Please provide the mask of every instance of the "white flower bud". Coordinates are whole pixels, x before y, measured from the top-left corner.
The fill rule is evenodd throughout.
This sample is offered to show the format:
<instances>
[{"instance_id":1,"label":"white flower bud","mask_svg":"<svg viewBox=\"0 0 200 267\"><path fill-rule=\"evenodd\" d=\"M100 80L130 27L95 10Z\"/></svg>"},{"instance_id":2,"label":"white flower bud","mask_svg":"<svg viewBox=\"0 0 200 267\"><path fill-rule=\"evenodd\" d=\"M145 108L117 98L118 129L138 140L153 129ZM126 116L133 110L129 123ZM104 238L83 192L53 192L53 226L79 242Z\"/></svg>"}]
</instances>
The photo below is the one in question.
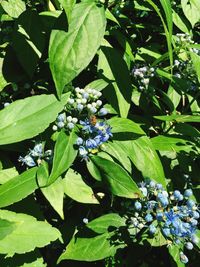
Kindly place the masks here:
<instances>
[{"instance_id":1,"label":"white flower bud","mask_svg":"<svg viewBox=\"0 0 200 267\"><path fill-rule=\"evenodd\" d=\"M71 122L72 120L72 116L69 116L66 118L68 122Z\"/></svg>"}]
</instances>

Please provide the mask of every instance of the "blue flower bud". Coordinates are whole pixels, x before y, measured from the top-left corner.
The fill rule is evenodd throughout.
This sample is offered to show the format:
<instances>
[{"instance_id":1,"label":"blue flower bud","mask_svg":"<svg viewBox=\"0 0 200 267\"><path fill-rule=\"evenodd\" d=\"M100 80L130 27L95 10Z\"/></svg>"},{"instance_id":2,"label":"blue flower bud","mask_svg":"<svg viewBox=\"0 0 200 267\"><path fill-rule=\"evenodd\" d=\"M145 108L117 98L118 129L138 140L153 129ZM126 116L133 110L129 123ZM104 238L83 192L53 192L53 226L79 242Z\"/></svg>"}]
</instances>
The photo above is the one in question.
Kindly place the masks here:
<instances>
[{"instance_id":1,"label":"blue flower bud","mask_svg":"<svg viewBox=\"0 0 200 267\"><path fill-rule=\"evenodd\" d=\"M68 103L72 105L72 103L73 105L75 101L73 100L75 99L70 98L69 100L68 98Z\"/></svg>"},{"instance_id":2,"label":"blue flower bud","mask_svg":"<svg viewBox=\"0 0 200 267\"><path fill-rule=\"evenodd\" d=\"M188 199L186 204L188 208L193 208L191 207L195 206L195 202L193 200L189 199L189 201Z\"/></svg>"},{"instance_id":3,"label":"blue flower bud","mask_svg":"<svg viewBox=\"0 0 200 267\"><path fill-rule=\"evenodd\" d=\"M156 184L154 181L150 181L149 185L151 189L152 188L155 188Z\"/></svg>"},{"instance_id":4,"label":"blue flower bud","mask_svg":"<svg viewBox=\"0 0 200 267\"><path fill-rule=\"evenodd\" d=\"M175 198L179 198L180 194L181 194L179 190L175 190L173 194Z\"/></svg>"},{"instance_id":5,"label":"blue flower bud","mask_svg":"<svg viewBox=\"0 0 200 267\"><path fill-rule=\"evenodd\" d=\"M77 106L77 110L80 111L82 111L84 107L83 105L79 103Z\"/></svg>"},{"instance_id":6,"label":"blue flower bud","mask_svg":"<svg viewBox=\"0 0 200 267\"><path fill-rule=\"evenodd\" d=\"M142 204L138 201L137 200L134 204L135 209L137 210L141 210L142 208Z\"/></svg>"},{"instance_id":7,"label":"blue flower bud","mask_svg":"<svg viewBox=\"0 0 200 267\"><path fill-rule=\"evenodd\" d=\"M149 212L145 217L145 221L148 222L154 221L153 220L153 218L151 214Z\"/></svg>"},{"instance_id":8,"label":"blue flower bud","mask_svg":"<svg viewBox=\"0 0 200 267\"><path fill-rule=\"evenodd\" d=\"M151 224L149 227L149 233L151 234L155 234L156 230L157 230L155 226L156 225Z\"/></svg>"},{"instance_id":9,"label":"blue flower bud","mask_svg":"<svg viewBox=\"0 0 200 267\"><path fill-rule=\"evenodd\" d=\"M57 120L59 122L64 122L66 118L66 114L64 113L62 113L58 115Z\"/></svg>"},{"instance_id":10,"label":"blue flower bud","mask_svg":"<svg viewBox=\"0 0 200 267\"><path fill-rule=\"evenodd\" d=\"M95 141L96 140L94 140L90 138L91 139L86 140L86 148L89 149L93 149L97 147L97 145Z\"/></svg>"},{"instance_id":11,"label":"blue flower bud","mask_svg":"<svg viewBox=\"0 0 200 267\"><path fill-rule=\"evenodd\" d=\"M192 226L197 226L198 225L198 221L196 219L192 218L191 218L190 222Z\"/></svg>"},{"instance_id":12,"label":"blue flower bud","mask_svg":"<svg viewBox=\"0 0 200 267\"><path fill-rule=\"evenodd\" d=\"M194 211L193 210L192 215L194 219L199 219L200 216L199 213L200 212Z\"/></svg>"},{"instance_id":13,"label":"blue flower bud","mask_svg":"<svg viewBox=\"0 0 200 267\"><path fill-rule=\"evenodd\" d=\"M94 114L98 111L97 110L95 107L91 107L90 110L91 113Z\"/></svg>"},{"instance_id":14,"label":"blue flower bud","mask_svg":"<svg viewBox=\"0 0 200 267\"><path fill-rule=\"evenodd\" d=\"M71 122L70 121L67 125L67 126L70 130L74 128L75 125Z\"/></svg>"},{"instance_id":15,"label":"blue flower bud","mask_svg":"<svg viewBox=\"0 0 200 267\"><path fill-rule=\"evenodd\" d=\"M192 250L193 248L193 244L191 242L187 242L185 245L185 246L188 250Z\"/></svg>"},{"instance_id":16,"label":"blue flower bud","mask_svg":"<svg viewBox=\"0 0 200 267\"><path fill-rule=\"evenodd\" d=\"M108 112L106 108L101 108L99 111L98 115L100 116L104 116L107 115Z\"/></svg>"},{"instance_id":17,"label":"blue flower bud","mask_svg":"<svg viewBox=\"0 0 200 267\"><path fill-rule=\"evenodd\" d=\"M188 263L188 259L186 255L182 252L180 252L180 258L181 262L185 264Z\"/></svg>"},{"instance_id":18,"label":"blue flower bud","mask_svg":"<svg viewBox=\"0 0 200 267\"><path fill-rule=\"evenodd\" d=\"M163 215L165 215L161 212L158 212L156 215L156 219L159 221L163 221Z\"/></svg>"},{"instance_id":19,"label":"blue flower bud","mask_svg":"<svg viewBox=\"0 0 200 267\"><path fill-rule=\"evenodd\" d=\"M162 231L163 233L167 238L170 234L170 229L168 228L163 228Z\"/></svg>"},{"instance_id":20,"label":"blue flower bud","mask_svg":"<svg viewBox=\"0 0 200 267\"><path fill-rule=\"evenodd\" d=\"M193 193L191 189L186 189L184 193L184 197L189 197L193 195Z\"/></svg>"},{"instance_id":21,"label":"blue flower bud","mask_svg":"<svg viewBox=\"0 0 200 267\"><path fill-rule=\"evenodd\" d=\"M156 184L157 189L160 190L163 188L162 184L158 184L160 183Z\"/></svg>"},{"instance_id":22,"label":"blue flower bud","mask_svg":"<svg viewBox=\"0 0 200 267\"><path fill-rule=\"evenodd\" d=\"M194 234L191 236L191 240L194 244L198 244L199 240L199 238L195 235Z\"/></svg>"},{"instance_id":23,"label":"blue flower bud","mask_svg":"<svg viewBox=\"0 0 200 267\"><path fill-rule=\"evenodd\" d=\"M83 139L80 137L78 137L76 141L77 146L78 145L82 145L83 143Z\"/></svg>"},{"instance_id":24,"label":"blue flower bud","mask_svg":"<svg viewBox=\"0 0 200 267\"><path fill-rule=\"evenodd\" d=\"M57 124L58 128L63 128L65 125L65 123L63 122L58 122Z\"/></svg>"},{"instance_id":25,"label":"blue flower bud","mask_svg":"<svg viewBox=\"0 0 200 267\"><path fill-rule=\"evenodd\" d=\"M84 99L88 99L89 98L89 94L86 92L85 91L82 95Z\"/></svg>"}]
</instances>

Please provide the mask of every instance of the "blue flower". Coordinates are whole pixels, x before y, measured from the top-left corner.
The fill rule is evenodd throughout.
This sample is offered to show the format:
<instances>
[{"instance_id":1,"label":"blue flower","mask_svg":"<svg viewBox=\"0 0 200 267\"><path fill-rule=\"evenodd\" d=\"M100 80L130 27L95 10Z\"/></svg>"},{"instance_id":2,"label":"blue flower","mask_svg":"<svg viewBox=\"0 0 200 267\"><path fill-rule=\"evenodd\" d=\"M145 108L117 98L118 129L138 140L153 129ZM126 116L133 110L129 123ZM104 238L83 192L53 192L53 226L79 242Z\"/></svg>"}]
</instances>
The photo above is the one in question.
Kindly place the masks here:
<instances>
[{"instance_id":1,"label":"blue flower","mask_svg":"<svg viewBox=\"0 0 200 267\"><path fill-rule=\"evenodd\" d=\"M157 199L160 203L162 206L162 207L166 207L169 203L169 202L168 198L164 195L162 193L163 192L158 193L157 198Z\"/></svg>"},{"instance_id":2,"label":"blue flower","mask_svg":"<svg viewBox=\"0 0 200 267\"><path fill-rule=\"evenodd\" d=\"M18 160L20 162L22 162L22 165L25 164L30 167L36 166L36 164L34 160L30 155L25 155L27 156L23 157L20 156Z\"/></svg>"},{"instance_id":3,"label":"blue flower","mask_svg":"<svg viewBox=\"0 0 200 267\"><path fill-rule=\"evenodd\" d=\"M79 148L79 152L80 156L84 157L82 158L87 158L88 152L85 148L86 147L80 146Z\"/></svg>"},{"instance_id":4,"label":"blue flower","mask_svg":"<svg viewBox=\"0 0 200 267\"><path fill-rule=\"evenodd\" d=\"M89 123L91 122L87 119L84 121L80 121L80 123L83 127L82 130L87 132L92 133L94 128L94 126Z\"/></svg>"},{"instance_id":5,"label":"blue flower","mask_svg":"<svg viewBox=\"0 0 200 267\"><path fill-rule=\"evenodd\" d=\"M163 234L167 237L170 236L171 232L170 234L170 228L163 228L162 230Z\"/></svg>"},{"instance_id":6,"label":"blue flower","mask_svg":"<svg viewBox=\"0 0 200 267\"><path fill-rule=\"evenodd\" d=\"M153 218L151 214L149 212L145 217L145 221L148 222L152 222L153 220Z\"/></svg>"},{"instance_id":7,"label":"blue flower","mask_svg":"<svg viewBox=\"0 0 200 267\"><path fill-rule=\"evenodd\" d=\"M40 144L36 144L32 150L30 150L30 155L34 157L42 157L43 153L43 147L42 143L38 143Z\"/></svg>"},{"instance_id":8,"label":"blue flower","mask_svg":"<svg viewBox=\"0 0 200 267\"><path fill-rule=\"evenodd\" d=\"M92 149L97 148L98 145L97 144L95 141L96 140L90 139L89 139L85 141L86 147L88 149Z\"/></svg>"}]
</instances>

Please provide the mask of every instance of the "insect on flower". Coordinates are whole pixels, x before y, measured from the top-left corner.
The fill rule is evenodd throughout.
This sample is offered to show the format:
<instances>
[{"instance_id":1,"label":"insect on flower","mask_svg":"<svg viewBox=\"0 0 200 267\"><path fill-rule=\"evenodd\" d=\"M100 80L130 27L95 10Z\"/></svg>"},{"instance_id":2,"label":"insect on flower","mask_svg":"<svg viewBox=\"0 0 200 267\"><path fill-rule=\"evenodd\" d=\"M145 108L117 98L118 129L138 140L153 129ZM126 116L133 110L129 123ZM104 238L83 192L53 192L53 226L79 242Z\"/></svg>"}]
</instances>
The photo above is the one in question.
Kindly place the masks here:
<instances>
[{"instance_id":1,"label":"insect on flower","mask_svg":"<svg viewBox=\"0 0 200 267\"><path fill-rule=\"evenodd\" d=\"M91 115L89 119L89 120L91 124L91 125L95 126L97 122L97 117L95 115Z\"/></svg>"}]
</instances>

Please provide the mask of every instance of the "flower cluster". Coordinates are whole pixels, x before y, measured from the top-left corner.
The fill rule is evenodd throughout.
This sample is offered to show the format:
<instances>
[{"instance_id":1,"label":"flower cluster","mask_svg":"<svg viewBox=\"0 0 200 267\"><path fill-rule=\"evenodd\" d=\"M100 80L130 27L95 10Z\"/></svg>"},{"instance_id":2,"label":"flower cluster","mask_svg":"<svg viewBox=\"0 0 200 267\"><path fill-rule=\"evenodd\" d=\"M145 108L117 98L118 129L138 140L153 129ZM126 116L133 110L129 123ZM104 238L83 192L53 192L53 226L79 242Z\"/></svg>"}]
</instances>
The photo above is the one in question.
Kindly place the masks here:
<instances>
[{"instance_id":1,"label":"flower cluster","mask_svg":"<svg viewBox=\"0 0 200 267\"><path fill-rule=\"evenodd\" d=\"M129 225L137 229L136 233L142 229L147 227L149 235L155 235L159 231L161 231L164 237L165 237L169 244L174 244L176 245L183 244L185 248L190 250L193 249L194 244L198 244L198 239L196 235L196 232L198 224L198 220L200 216L199 210L197 205L193 199L193 193L191 189L186 189L183 195L178 189L169 193L165 190L161 184L157 184L153 181L149 181L144 183L140 183L139 187L145 197L143 199L134 201L134 203L129 204L130 215L128 221ZM186 255L181 251L180 258L183 263L187 263L188 259Z\"/></svg>"},{"instance_id":2,"label":"flower cluster","mask_svg":"<svg viewBox=\"0 0 200 267\"><path fill-rule=\"evenodd\" d=\"M137 78L137 80L139 84L139 90L143 91L144 90L148 88L151 76L152 77L154 77L155 73L155 68L147 66L140 67L136 66L132 71L132 75L133 75L136 80Z\"/></svg>"},{"instance_id":3,"label":"flower cluster","mask_svg":"<svg viewBox=\"0 0 200 267\"><path fill-rule=\"evenodd\" d=\"M22 165L27 165L29 167L33 167L40 164L42 159L44 159L48 161L51 161L53 155L52 150L48 150L44 152L43 144L41 143L39 143L35 145L34 148L29 150L28 154L23 157L21 155L18 160L18 161L22 163Z\"/></svg>"},{"instance_id":4,"label":"flower cluster","mask_svg":"<svg viewBox=\"0 0 200 267\"><path fill-rule=\"evenodd\" d=\"M108 140L112 135L111 131L111 127L108 125L106 121L97 121L96 117L94 116L89 119L90 120L86 119L85 121L80 121L81 126L80 135L78 138L76 143L79 147L79 154L83 159L87 159L89 154L92 153L92 154L96 153L104 142L108 141Z\"/></svg>"},{"instance_id":5,"label":"flower cluster","mask_svg":"<svg viewBox=\"0 0 200 267\"><path fill-rule=\"evenodd\" d=\"M75 144L78 146L79 154L83 159L87 160L90 153L94 154L98 151L102 144L108 140L112 135L111 131L111 127L107 124L106 120L101 120L97 117L101 117L107 115L108 112L106 108L102 107L103 103L99 98L103 95L101 92L97 90L89 88L81 89L77 86L74 91L69 98L67 106L65 107L65 111L59 114L53 126L53 130L58 131L56 130L64 128L68 130L71 130L77 125L78 138Z\"/></svg>"},{"instance_id":6,"label":"flower cluster","mask_svg":"<svg viewBox=\"0 0 200 267\"><path fill-rule=\"evenodd\" d=\"M187 33L177 33L176 36L176 41L177 45L181 48L187 48L189 45L189 51L194 52L192 53L200 54L200 49L194 47L190 47L193 45L197 45L199 44L193 41L191 36Z\"/></svg>"}]
</instances>

